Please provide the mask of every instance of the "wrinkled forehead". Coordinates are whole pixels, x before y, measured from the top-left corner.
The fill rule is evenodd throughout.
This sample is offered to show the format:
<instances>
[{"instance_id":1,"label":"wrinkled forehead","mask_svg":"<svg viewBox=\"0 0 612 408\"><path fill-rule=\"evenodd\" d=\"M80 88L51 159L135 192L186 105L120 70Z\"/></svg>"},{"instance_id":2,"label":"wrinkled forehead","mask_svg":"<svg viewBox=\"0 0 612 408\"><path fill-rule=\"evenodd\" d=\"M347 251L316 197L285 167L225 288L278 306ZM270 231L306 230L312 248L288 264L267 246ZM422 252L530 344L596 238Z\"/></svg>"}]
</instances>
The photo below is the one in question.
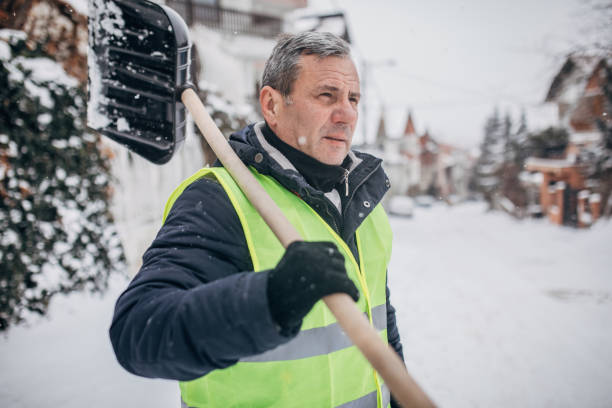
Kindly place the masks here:
<instances>
[{"instance_id":1,"label":"wrinkled forehead","mask_svg":"<svg viewBox=\"0 0 612 408\"><path fill-rule=\"evenodd\" d=\"M298 62L298 69L295 83L307 84L312 85L324 83L334 83L337 85L344 85L349 87L352 92L359 92L360 80L355 61L349 56L327 56L323 57L316 55L302 54Z\"/></svg>"}]
</instances>

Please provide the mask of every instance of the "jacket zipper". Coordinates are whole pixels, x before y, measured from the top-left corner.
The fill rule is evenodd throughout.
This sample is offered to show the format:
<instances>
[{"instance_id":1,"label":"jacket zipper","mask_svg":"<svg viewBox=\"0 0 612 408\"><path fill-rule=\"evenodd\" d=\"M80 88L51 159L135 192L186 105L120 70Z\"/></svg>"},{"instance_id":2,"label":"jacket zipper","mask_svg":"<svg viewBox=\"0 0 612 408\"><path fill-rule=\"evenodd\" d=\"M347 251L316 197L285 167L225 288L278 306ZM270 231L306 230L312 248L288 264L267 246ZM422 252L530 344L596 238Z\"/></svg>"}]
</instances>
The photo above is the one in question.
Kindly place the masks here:
<instances>
[{"instance_id":1,"label":"jacket zipper","mask_svg":"<svg viewBox=\"0 0 612 408\"><path fill-rule=\"evenodd\" d=\"M374 172L376 172L381 165L380 161L376 166L367 176L363 178L353 190L349 198L345 203L345 204L342 208L342 214L343 218L346 213L346 209L348 205L352 200L355 193L363 183L365 183ZM346 190L348 194L348 173L346 176Z\"/></svg>"},{"instance_id":2,"label":"jacket zipper","mask_svg":"<svg viewBox=\"0 0 612 408\"><path fill-rule=\"evenodd\" d=\"M376 172L381 165L379 162L372 171L365 177L361 180L353 190L349 198L346 202L342 207L342 211L339 215L344 218L346 208L348 207L348 204L352 199L355 193L359 188L362 184L366 182L372 174ZM338 235L342 236L342 232L336 222L336 217L332 214L331 214L327 205L325 205L325 210L330 217L333 224L333 230L336 231ZM345 197L349 197L349 186L348 179L350 171L344 168L345 172L342 182L343 182L345 186Z\"/></svg>"},{"instance_id":3,"label":"jacket zipper","mask_svg":"<svg viewBox=\"0 0 612 408\"><path fill-rule=\"evenodd\" d=\"M348 197L349 193L349 189L348 178L350 171L346 169L344 169L345 172L343 180L345 185L345 197Z\"/></svg>"}]
</instances>

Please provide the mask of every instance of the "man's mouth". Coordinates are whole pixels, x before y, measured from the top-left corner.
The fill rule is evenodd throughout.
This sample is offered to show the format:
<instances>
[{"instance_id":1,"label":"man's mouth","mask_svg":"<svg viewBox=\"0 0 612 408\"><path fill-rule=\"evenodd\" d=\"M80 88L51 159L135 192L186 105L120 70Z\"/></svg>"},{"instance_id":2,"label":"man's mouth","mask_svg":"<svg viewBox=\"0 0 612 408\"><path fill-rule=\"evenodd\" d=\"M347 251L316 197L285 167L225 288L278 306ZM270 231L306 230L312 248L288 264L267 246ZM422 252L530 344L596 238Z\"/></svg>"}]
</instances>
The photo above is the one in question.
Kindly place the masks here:
<instances>
[{"instance_id":1,"label":"man's mouth","mask_svg":"<svg viewBox=\"0 0 612 408\"><path fill-rule=\"evenodd\" d=\"M344 143L342 144L346 143L346 139L341 137L328 136L324 136L324 140L325 139L333 143L339 143L337 144Z\"/></svg>"}]
</instances>

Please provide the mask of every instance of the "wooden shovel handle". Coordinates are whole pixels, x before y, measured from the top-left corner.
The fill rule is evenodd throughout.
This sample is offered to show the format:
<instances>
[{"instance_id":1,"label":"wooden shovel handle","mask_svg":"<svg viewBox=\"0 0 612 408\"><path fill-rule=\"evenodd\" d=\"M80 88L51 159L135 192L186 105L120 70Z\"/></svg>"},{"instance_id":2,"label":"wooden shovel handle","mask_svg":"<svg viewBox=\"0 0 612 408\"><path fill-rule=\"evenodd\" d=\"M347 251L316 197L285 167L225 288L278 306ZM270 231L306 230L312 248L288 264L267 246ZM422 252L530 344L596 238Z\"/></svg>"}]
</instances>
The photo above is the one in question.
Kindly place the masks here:
<instances>
[{"instance_id":1,"label":"wooden shovel handle","mask_svg":"<svg viewBox=\"0 0 612 408\"><path fill-rule=\"evenodd\" d=\"M434 407L433 403L411 377L397 354L381 340L378 334L347 294L334 294L324 297L324 302L333 314L344 331L384 380L396 400L404 407ZM200 99L192 89L185 89L181 95L182 101L189 111L201 132L218 158L249 200L271 229L285 248L292 242L302 240L301 236L245 165L237 156L204 107Z\"/></svg>"}]
</instances>

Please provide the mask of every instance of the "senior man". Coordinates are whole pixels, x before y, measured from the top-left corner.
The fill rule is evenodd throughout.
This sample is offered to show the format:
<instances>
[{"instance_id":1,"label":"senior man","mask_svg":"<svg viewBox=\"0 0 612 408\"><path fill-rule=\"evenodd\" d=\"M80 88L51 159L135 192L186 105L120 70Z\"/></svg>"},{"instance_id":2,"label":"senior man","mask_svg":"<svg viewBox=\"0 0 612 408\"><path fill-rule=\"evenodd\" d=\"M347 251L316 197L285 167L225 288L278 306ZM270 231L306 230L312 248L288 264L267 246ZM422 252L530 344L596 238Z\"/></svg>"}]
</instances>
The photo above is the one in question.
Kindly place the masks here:
<instances>
[{"instance_id":1,"label":"senior man","mask_svg":"<svg viewBox=\"0 0 612 408\"><path fill-rule=\"evenodd\" d=\"M302 235L305 241L292 243L285 251L222 166L203 169L181 184L168 200L162 228L144 256L140 271L117 302L110 334L116 356L123 367L137 375L179 380L183 407L380 407L395 406L384 383L346 336L320 299L326 295L340 292L349 294L383 337L402 357L402 348L388 291L386 274L391 248L391 229L380 202L390 185L378 158L349 149L357 120L360 95L359 78L347 43L332 34L312 32L281 36L265 66L259 99L264 120L232 135L229 143Z\"/></svg>"}]
</instances>

